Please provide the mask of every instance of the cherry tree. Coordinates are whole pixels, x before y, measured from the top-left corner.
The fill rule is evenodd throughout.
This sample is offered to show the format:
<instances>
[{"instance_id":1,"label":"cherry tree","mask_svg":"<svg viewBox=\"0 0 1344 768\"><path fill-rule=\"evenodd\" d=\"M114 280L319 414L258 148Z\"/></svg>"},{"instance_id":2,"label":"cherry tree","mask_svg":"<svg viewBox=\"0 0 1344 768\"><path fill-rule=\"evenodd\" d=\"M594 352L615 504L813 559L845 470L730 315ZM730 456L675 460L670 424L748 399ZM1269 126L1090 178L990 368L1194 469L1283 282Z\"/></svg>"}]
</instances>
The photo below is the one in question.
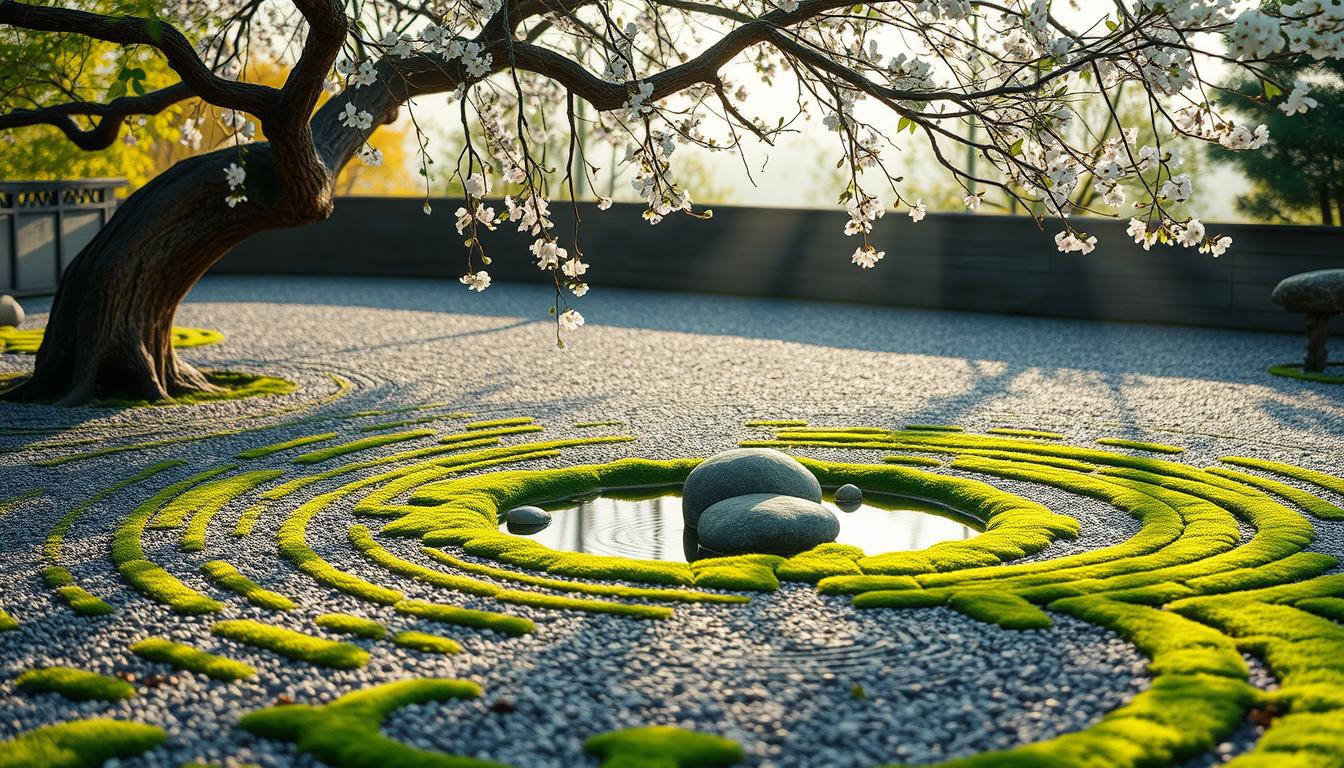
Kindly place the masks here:
<instances>
[{"instance_id":1,"label":"cherry tree","mask_svg":"<svg viewBox=\"0 0 1344 768\"><path fill-rule=\"evenodd\" d=\"M1297 113L1312 106L1308 83L1275 82L1276 64L1304 56L1322 59L1344 56L1344 1L1304 0L1260 5L1232 0L916 0L858 3L835 0L183 0L70 0L52 3L0 1L0 130L48 125L88 152L132 139L144 117L182 108L181 141L198 143L203 119L219 119L233 138L225 147L181 161L133 194L70 266L56 296L33 376L11 396L74 403L112 394L158 399L212 387L170 348L170 327L176 308L193 284L234 245L260 231L319 222L333 211L333 179L348 162L382 163L374 130L406 113L416 122L426 179L456 179L466 200L443 225L465 243L462 284L479 292L489 287L490 231L512 226L534 239L527 257L555 280L557 333L577 329L584 319L568 302L589 290L577 209L571 238L560 241L554 221L575 199L576 182L595 173L577 140L581 132L624 149L623 165L652 225L675 213L707 217L677 178L675 152L686 145L731 153L771 144L809 120L825 125L846 183L838 201L850 214L843 231L857 240L852 263L871 269L885 256L869 239L878 219L894 209L918 221L926 215L897 150L918 143L963 191L966 208L1012 199L1058 223L1057 248L1088 253L1096 243L1071 199L1102 200L1101 214L1130 216L1129 234L1145 248L1168 243L1220 255L1231 241L1172 211L1195 193L1169 142L1181 137L1252 152L1267 140L1265 126L1240 124L1219 112L1217 95L1230 70L1262 82L1260 98ZM435 94L448 100L462 151L446 172L431 165L424 103ZM1142 145L1137 125L1122 125L1116 105L1122 87L1146 99ZM249 79L250 62L287 70L278 88ZM1079 108L1101 102L1114 126L1083 125Z\"/></svg>"}]
</instances>

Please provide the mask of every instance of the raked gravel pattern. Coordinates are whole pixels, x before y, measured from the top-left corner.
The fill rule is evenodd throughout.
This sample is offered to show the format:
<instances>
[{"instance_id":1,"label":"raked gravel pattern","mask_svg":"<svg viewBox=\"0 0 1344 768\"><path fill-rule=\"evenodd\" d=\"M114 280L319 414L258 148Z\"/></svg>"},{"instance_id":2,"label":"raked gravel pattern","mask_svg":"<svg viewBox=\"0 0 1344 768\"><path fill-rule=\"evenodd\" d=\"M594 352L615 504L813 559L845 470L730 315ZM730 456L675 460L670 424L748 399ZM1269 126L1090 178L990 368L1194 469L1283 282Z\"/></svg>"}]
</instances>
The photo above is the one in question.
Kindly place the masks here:
<instances>
[{"instance_id":1,"label":"raked gravel pattern","mask_svg":"<svg viewBox=\"0 0 1344 768\"><path fill-rule=\"evenodd\" d=\"M260 584L296 598L301 609L277 615L228 597L228 617L251 617L314 633L313 616L336 609L451 636L463 643L463 654L446 658L356 639L374 653L368 667L348 672L317 668L214 640L204 619L184 619L126 589L106 558L112 527L139 501L172 482L229 461L239 450L316 432L312 425L208 439L44 469L29 462L59 452L38 447L48 435L13 433L59 426L62 440L87 440L90 449L134 433L153 439L245 427L333 392L332 372L354 385L340 402L296 412L295 416L439 402L486 417L527 415L547 426L542 439L579 435L575 422L618 419L638 443L575 449L537 467L637 457L707 456L758 434L742 425L749 419L802 418L816 424L898 426L912 422L956 423L977 431L1001 425L1062 431L1077 445L1105 435L1170 442L1188 447L1181 460L1197 464L1240 452L1331 472L1344 464L1344 390L1271 377L1263 367L1299 356L1297 336L627 291L597 291L579 304L589 323L558 351L543 287L502 284L479 297L450 282L373 279L209 278L195 289L177 323L223 330L226 343L185 352L198 365L278 373L304 385L298 395L180 408L145 408L117 412L0 404L2 497L29 487L47 487L49 498L20 506L0 520L3 606L25 623L0 639L0 737L79 716L128 717L166 727L169 744L124 765L172 767L193 759L223 764L312 765L288 745L257 740L232 727L240 715L279 700L325 701L358 687L413 676L457 676L479 681L486 691L480 700L406 708L388 719L384 732L415 745L537 768L596 765L581 753L583 737L614 728L660 722L700 728L742 741L752 766L864 766L889 762L920 763L1030 742L1087 726L1146 687L1145 659L1108 631L1061 616L1049 631L1008 632L947 610L857 611L806 586L791 586L742 606L679 606L673 620L648 622L509 606L538 622L538 633L520 639L425 624L321 587L276 556L274 509L245 541L227 535L241 509L228 507L215 519L204 554L182 554L175 531L147 531L146 554L192 586L207 590L198 565L221 554ZM118 607L111 617L83 620L53 601L39 579L41 542L62 513L135 469L166 457L188 462L88 509L65 542L64 560L81 584ZM15 695L10 680L24 669L54 664L133 674L147 689L129 702L74 704L52 695ZM257 679L224 685L142 662L125 647L152 632L223 652L257 666ZM1083 536L1048 549L1049 558L1118 542L1138 526L1103 503L1028 484L994 483L1080 519ZM424 599L434 590L367 565L344 541L353 514L339 503L308 530L311 546L338 566ZM1318 523L1316 550L1344 556L1344 525ZM1251 726L1195 765L1212 765L1247 748L1257 734ZM32 358L0 355L0 372L25 370ZM818 450L823 457L871 461L873 454ZM404 558L419 556L410 542L384 542ZM319 485L284 502L285 510L331 485ZM249 463L248 469L285 466L284 456ZM462 596L462 606L493 608L487 601ZM27 303L41 324L43 304ZM513 712L491 711L503 699Z\"/></svg>"}]
</instances>

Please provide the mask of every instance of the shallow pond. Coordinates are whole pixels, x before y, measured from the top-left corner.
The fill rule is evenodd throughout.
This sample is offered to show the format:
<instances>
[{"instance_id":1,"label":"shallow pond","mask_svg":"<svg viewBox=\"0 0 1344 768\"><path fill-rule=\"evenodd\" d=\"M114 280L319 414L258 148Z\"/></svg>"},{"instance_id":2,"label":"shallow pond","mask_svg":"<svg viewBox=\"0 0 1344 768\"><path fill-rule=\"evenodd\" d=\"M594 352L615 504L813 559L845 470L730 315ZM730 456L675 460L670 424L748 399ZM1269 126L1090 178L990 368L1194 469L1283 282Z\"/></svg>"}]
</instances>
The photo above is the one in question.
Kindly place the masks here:
<instances>
[{"instance_id":1,"label":"shallow pond","mask_svg":"<svg viewBox=\"0 0 1344 768\"><path fill-rule=\"evenodd\" d=\"M607 496L541 505L552 512L553 520L547 528L524 536L553 549L634 558L684 562L696 558L697 544L693 530L686 530L682 516L680 495L670 494L638 499ZM869 556L894 551L920 550L941 542L968 539L979 533L974 520L952 510L911 498L870 494L859 508L849 512L842 511L828 498L824 503L840 520L840 532L836 542L858 546ZM509 532L502 523L499 530Z\"/></svg>"}]
</instances>

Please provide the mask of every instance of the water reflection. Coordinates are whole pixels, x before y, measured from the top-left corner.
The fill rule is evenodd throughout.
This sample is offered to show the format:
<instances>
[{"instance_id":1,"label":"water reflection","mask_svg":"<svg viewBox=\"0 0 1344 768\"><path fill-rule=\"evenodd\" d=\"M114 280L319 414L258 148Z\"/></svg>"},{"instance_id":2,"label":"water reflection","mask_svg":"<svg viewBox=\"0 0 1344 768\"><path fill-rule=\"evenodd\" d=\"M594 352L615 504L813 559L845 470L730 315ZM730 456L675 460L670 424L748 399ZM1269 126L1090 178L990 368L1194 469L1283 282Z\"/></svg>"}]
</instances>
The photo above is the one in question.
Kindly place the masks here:
<instances>
[{"instance_id":1,"label":"water reflection","mask_svg":"<svg viewBox=\"0 0 1344 768\"><path fill-rule=\"evenodd\" d=\"M694 530L684 528L680 496L664 495L640 500L598 497L575 503L548 505L554 519L548 528L524 536L557 550L647 559L684 562L694 559L697 543ZM913 499L893 497L871 497L852 512L842 512L829 501L824 503L837 514L841 529L836 542L857 546L869 555L895 551L919 550L941 542L967 539L978 534L969 519L958 518L954 512Z\"/></svg>"}]
</instances>

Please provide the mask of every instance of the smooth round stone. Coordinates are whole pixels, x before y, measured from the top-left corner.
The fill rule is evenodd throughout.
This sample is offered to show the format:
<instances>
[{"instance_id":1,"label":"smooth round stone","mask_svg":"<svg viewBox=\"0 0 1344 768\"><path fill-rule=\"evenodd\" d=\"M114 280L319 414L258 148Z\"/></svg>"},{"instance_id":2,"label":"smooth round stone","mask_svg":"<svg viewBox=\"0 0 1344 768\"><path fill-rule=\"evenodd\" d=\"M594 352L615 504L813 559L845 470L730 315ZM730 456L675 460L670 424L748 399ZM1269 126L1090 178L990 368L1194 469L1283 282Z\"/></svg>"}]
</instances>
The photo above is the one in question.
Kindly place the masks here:
<instances>
[{"instance_id":1,"label":"smooth round stone","mask_svg":"<svg viewBox=\"0 0 1344 768\"><path fill-rule=\"evenodd\" d=\"M719 501L706 509L701 517L698 530L700 547L724 555L758 553L790 556L834 540L839 535L839 521L831 511L817 502L792 496L768 494L748 494Z\"/></svg>"},{"instance_id":2,"label":"smooth round stone","mask_svg":"<svg viewBox=\"0 0 1344 768\"><path fill-rule=\"evenodd\" d=\"M9 295L0 295L0 326L12 326L17 327L23 323L25 318L25 313L19 302Z\"/></svg>"},{"instance_id":3,"label":"smooth round stone","mask_svg":"<svg viewBox=\"0 0 1344 768\"><path fill-rule=\"evenodd\" d=\"M682 497L683 517L688 526L697 527L702 513L711 506L726 499L751 494L759 494L792 496L815 502L821 502L822 494L819 482L801 463L780 451L762 448L742 448L726 451L707 459L690 472L684 485Z\"/></svg>"},{"instance_id":4,"label":"smooth round stone","mask_svg":"<svg viewBox=\"0 0 1344 768\"><path fill-rule=\"evenodd\" d=\"M846 484L835 490L834 499L837 507L846 512L851 512L857 509L862 505L864 498L862 490L853 484Z\"/></svg>"},{"instance_id":5,"label":"smooth round stone","mask_svg":"<svg viewBox=\"0 0 1344 768\"><path fill-rule=\"evenodd\" d=\"M507 511L505 515L505 522L509 531L516 534L534 533L544 529L551 523L552 517L550 513L538 507L532 506L520 506Z\"/></svg>"},{"instance_id":6,"label":"smooth round stone","mask_svg":"<svg viewBox=\"0 0 1344 768\"><path fill-rule=\"evenodd\" d=\"M1344 313L1344 269L1327 269L1302 273L1285 278L1274 289L1271 297L1273 301L1291 312L1326 314L1337 314Z\"/></svg>"}]
</instances>

